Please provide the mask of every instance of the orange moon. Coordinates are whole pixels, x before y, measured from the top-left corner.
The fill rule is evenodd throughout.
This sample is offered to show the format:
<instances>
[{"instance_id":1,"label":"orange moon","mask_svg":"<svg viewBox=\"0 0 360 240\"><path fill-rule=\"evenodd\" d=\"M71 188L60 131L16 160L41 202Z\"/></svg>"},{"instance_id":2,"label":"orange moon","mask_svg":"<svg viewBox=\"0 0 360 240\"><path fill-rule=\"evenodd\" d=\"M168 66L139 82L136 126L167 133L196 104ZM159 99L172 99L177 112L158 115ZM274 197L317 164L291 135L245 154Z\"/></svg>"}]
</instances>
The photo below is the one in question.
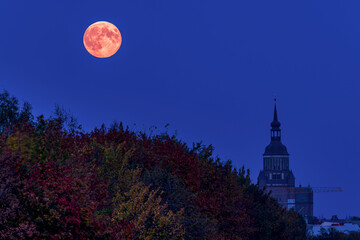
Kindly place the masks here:
<instances>
[{"instance_id":1,"label":"orange moon","mask_svg":"<svg viewBox=\"0 0 360 240\"><path fill-rule=\"evenodd\" d=\"M106 58L111 56L115 54L119 49L122 42L122 38L120 32L116 26L111 23L104 21L100 21L94 23L87 28L84 34L83 41L85 47L88 52L92 55L99 58Z\"/></svg>"}]
</instances>

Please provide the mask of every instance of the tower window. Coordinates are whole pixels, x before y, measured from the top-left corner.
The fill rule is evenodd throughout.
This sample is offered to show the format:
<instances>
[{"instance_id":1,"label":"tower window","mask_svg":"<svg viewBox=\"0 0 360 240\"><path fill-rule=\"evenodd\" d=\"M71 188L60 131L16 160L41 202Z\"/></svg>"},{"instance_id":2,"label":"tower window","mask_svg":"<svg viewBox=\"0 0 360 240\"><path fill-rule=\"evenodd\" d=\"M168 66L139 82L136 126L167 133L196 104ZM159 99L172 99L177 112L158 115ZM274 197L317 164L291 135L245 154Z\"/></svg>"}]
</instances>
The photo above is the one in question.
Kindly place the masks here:
<instances>
[{"instance_id":1,"label":"tower window","mask_svg":"<svg viewBox=\"0 0 360 240\"><path fill-rule=\"evenodd\" d=\"M274 180L280 180L282 176L281 177L281 173L273 173L272 175L274 176L272 176Z\"/></svg>"}]
</instances>

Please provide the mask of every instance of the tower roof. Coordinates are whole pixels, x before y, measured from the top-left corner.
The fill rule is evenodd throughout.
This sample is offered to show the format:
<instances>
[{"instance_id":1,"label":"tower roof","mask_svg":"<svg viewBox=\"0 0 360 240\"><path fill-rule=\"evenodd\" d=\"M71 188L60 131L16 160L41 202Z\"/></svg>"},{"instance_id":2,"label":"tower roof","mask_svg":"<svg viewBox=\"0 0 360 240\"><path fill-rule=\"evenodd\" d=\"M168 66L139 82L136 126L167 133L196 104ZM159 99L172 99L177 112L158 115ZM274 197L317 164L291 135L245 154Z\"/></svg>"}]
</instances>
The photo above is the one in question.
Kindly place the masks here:
<instances>
[{"instance_id":1,"label":"tower roof","mask_svg":"<svg viewBox=\"0 0 360 240\"><path fill-rule=\"evenodd\" d=\"M278 120L276 105L276 99L275 97L274 115L273 120L271 123L271 141L269 145L265 148L265 151L263 155L290 155L288 154L286 146L281 143L281 134L280 123Z\"/></svg>"},{"instance_id":2,"label":"tower roof","mask_svg":"<svg viewBox=\"0 0 360 240\"><path fill-rule=\"evenodd\" d=\"M289 155L289 154L285 145L284 145L279 141L271 141L271 142L267 147L266 145L265 151L263 155Z\"/></svg>"},{"instance_id":3,"label":"tower roof","mask_svg":"<svg viewBox=\"0 0 360 240\"><path fill-rule=\"evenodd\" d=\"M271 123L271 127L274 128L279 128L281 124L280 123L278 120L277 114L276 103L275 101L274 111L274 115L273 120ZM276 99L275 100L276 102Z\"/></svg>"}]
</instances>

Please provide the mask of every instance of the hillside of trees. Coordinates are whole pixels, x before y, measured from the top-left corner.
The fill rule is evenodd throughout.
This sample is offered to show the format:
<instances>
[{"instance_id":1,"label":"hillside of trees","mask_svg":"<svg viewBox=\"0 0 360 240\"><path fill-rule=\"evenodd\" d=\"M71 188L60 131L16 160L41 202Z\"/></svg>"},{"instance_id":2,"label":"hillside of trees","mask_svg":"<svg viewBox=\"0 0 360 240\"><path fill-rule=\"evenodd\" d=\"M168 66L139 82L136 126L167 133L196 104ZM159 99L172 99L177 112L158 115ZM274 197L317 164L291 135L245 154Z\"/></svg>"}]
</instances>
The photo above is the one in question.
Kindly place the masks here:
<instances>
[{"instance_id":1,"label":"hillside of trees","mask_svg":"<svg viewBox=\"0 0 360 240\"><path fill-rule=\"evenodd\" d=\"M213 156L213 147L198 143L189 146L176 138L166 133L150 136L144 133L131 131L120 123L107 128L104 125L89 132L83 132L73 118L57 107L54 117L34 117L31 112L31 105L27 102L20 109L18 100L4 90L0 96L0 239L129 239L164 240L178 239L237 240L271 240L299 240L306 239L306 224L302 217L292 210L288 211L280 207L275 200L251 182L248 170L234 168L230 161L224 162Z\"/></svg>"}]
</instances>

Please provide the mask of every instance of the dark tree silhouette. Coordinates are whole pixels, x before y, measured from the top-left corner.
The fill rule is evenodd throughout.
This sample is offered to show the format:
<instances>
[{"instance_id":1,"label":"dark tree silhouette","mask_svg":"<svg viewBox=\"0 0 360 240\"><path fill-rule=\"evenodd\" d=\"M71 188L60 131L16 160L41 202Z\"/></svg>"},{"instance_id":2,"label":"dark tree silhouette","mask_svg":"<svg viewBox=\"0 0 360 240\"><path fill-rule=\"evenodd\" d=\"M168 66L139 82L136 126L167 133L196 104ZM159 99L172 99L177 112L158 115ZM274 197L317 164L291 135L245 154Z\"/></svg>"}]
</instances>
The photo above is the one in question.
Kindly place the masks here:
<instances>
[{"instance_id":1,"label":"dark tree silhouette","mask_svg":"<svg viewBox=\"0 0 360 240\"><path fill-rule=\"evenodd\" d=\"M276 201L251 182L249 171L233 168L231 161L223 162L217 157L212 156L214 147L194 144L192 150L185 143L166 133L148 135L144 133L131 131L120 123L108 129L103 125L88 133L72 134L79 126L73 117L59 107L55 107L55 116L48 119L40 115L34 123L25 120L32 117L30 105L26 105L19 112L17 99L11 96L5 91L1 96L1 126L3 131L0 135L0 239L134 239L181 240L185 239L208 240L254 240L258 239L299 240L306 240L306 226L303 218L294 211L283 209ZM5 133L5 129L12 129Z\"/></svg>"},{"instance_id":2,"label":"dark tree silhouette","mask_svg":"<svg viewBox=\"0 0 360 240\"><path fill-rule=\"evenodd\" d=\"M17 98L13 96L10 96L9 92L5 90L3 90L3 91L0 95L0 132L3 133L6 129L11 127L13 124L20 123L26 121L30 122L33 120L33 116L31 112L32 108L31 104L27 102L24 102L21 111L19 108L19 103Z\"/></svg>"}]
</instances>

